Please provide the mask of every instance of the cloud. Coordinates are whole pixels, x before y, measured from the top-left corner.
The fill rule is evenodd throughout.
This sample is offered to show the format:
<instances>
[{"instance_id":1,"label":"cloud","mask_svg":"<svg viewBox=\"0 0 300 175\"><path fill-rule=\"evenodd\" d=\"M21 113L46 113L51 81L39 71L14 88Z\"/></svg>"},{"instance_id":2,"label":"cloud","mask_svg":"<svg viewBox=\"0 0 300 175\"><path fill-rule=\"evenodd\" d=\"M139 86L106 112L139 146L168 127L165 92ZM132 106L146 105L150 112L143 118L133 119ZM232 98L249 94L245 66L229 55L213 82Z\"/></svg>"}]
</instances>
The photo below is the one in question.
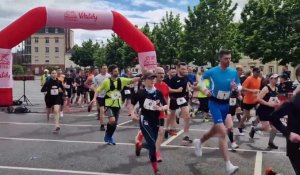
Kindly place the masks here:
<instances>
[{"instance_id":1,"label":"cloud","mask_svg":"<svg viewBox=\"0 0 300 175\"><path fill-rule=\"evenodd\" d=\"M160 7L164 6L163 5L155 1L147 0L132 0L131 4L134 6L139 6L137 7L142 6L147 6L156 8Z\"/></svg>"}]
</instances>

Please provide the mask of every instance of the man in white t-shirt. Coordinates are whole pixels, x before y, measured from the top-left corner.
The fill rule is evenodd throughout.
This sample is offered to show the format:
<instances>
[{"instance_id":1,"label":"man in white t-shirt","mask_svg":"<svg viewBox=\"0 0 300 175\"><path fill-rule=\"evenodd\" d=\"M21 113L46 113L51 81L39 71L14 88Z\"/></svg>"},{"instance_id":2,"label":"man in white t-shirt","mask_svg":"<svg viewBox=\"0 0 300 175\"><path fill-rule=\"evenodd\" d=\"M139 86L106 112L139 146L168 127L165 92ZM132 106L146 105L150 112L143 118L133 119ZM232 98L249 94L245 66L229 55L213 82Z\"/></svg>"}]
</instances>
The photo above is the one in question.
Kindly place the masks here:
<instances>
[{"instance_id":1,"label":"man in white t-shirt","mask_svg":"<svg viewBox=\"0 0 300 175\"><path fill-rule=\"evenodd\" d=\"M105 131L104 123L103 119L104 120L105 105L105 101L104 96L105 98L105 92L101 92L97 98L98 117L98 120L100 120L100 131ZM101 67L101 73L94 77L93 81L94 85L94 86L95 91L102 83L105 79L110 77L111 75L107 72L108 70L107 65L103 64Z\"/></svg>"}]
</instances>

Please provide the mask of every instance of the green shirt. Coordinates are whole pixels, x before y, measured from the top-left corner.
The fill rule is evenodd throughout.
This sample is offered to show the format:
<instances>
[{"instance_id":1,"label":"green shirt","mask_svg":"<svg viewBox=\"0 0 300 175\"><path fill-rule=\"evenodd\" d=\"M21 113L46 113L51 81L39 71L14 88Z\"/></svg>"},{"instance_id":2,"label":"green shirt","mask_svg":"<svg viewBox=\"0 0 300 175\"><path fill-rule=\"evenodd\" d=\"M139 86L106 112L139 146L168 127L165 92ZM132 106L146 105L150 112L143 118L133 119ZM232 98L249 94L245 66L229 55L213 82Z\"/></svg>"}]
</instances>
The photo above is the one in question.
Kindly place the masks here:
<instances>
[{"instance_id":1,"label":"green shirt","mask_svg":"<svg viewBox=\"0 0 300 175\"><path fill-rule=\"evenodd\" d=\"M103 91L107 94L105 95L109 98L105 98L105 106L110 107L112 107L121 108L122 104L121 92L117 89L117 80L113 80L113 81L115 88L116 89L111 91L110 86L110 78L107 79L105 79L101 85L96 89L96 92L103 92ZM121 90L126 86L127 86L133 83L132 79L130 78L126 78L122 77L120 78L121 82Z\"/></svg>"}]
</instances>

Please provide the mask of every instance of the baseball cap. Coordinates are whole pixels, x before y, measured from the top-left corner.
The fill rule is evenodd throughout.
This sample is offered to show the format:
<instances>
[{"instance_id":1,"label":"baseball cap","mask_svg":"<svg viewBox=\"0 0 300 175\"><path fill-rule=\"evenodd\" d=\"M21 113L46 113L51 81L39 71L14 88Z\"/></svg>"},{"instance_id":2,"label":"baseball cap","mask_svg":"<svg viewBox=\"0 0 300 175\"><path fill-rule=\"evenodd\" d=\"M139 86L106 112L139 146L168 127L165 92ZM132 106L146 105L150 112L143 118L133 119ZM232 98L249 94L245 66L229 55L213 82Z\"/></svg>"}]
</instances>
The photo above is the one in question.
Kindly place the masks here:
<instances>
[{"instance_id":1,"label":"baseball cap","mask_svg":"<svg viewBox=\"0 0 300 175\"><path fill-rule=\"evenodd\" d=\"M288 75L286 74L282 74L281 73L280 78L282 78L286 80L288 79Z\"/></svg>"},{"instance_id":2,"label":"baseball cap","mask_svg":"<svg viewBox=\"0 0 300 175\"><path fill-rule=\"evenodd\" d=\"M48 69L44 69L44 72L49 72L49 70Z\"/></svg>"},{"instance_id":3,"label":"baseball cap","mask_svg":"<svg viewBox=\"0 0 300 175\"><path fill-rule=\"evenodd\" d=\"M277 74L273 74L269 77L272 78L278 78L280 76Z\"/></svg>"},{"instance_id":4,"label":"baseball cap","mask_svg":"<svg viewBox=\"0 0 300 175\"><path fill-rule=\"evenodd\" d=\"M156 74L149 72L148 72L144 74L143 78L144 80L147 79L156 78L157 77Z\"/></svg>"}]
</instances>

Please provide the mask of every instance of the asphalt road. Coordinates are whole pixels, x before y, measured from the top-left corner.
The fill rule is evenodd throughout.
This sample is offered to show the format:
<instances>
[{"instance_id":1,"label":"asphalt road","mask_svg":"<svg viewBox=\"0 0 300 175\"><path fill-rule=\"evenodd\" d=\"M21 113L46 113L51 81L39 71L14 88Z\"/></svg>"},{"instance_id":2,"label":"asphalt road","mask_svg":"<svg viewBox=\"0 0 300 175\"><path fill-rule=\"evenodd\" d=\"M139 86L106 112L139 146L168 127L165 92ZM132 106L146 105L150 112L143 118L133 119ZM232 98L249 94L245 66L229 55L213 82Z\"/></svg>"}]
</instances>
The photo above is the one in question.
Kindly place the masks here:
<instances>
[{"instance_id":1,"label":"asphalt road","mask_svg":"<svg viewBox=\"0 0 300 175\"><path fill-rule=\"evenodd\" d=\"M115 134L117 145L113 146L107 145L103 142L104 132L99 130L99 122L95 119L96 111L89 113L82 109L74 108L72 113L65 113L62 119L61 132L57 136L51 133L54 126L52 118L48 123L44 112L43 96L40 92L39 80L27 82L26 94L34 105L28 108L37 113L19 114L8 114L0 111L0 175L37 175L98 174L109 175L118 174L149 175L153 174L151 166L149 162L147 151L143 149L140 157L135 157L134 146L134 138L140 127L136 123L132 122L125 111L122 112L119 122L119 126ZM163 162L159 164L159 168L164 175L225 175L224 162L218 148L218 139L212 139L204 144L203 157L199 158L194 155L194 151L192 145L186 146L181 146L182 132L182 121L178 126L179 134L164 141L161 151ZM237 175L263 175L266 167L270 166L284 175L293 175L294 173L290 164L285 154L285 139L279 134L275 141L280 149L273 151L267 149L268 138L268 134L258 135L252 140L247 135L243 137L235 136L235 138L240 147L237 151L230 151L230 155L232 163L238 165L240 169ZM190 138L200 137L213 124L210 122L203 123L198 117L191 120ZM23 88L22 82L15 82L14 91L14 95L15 99L21 96Z\"/></svg>"}]
</instances>

